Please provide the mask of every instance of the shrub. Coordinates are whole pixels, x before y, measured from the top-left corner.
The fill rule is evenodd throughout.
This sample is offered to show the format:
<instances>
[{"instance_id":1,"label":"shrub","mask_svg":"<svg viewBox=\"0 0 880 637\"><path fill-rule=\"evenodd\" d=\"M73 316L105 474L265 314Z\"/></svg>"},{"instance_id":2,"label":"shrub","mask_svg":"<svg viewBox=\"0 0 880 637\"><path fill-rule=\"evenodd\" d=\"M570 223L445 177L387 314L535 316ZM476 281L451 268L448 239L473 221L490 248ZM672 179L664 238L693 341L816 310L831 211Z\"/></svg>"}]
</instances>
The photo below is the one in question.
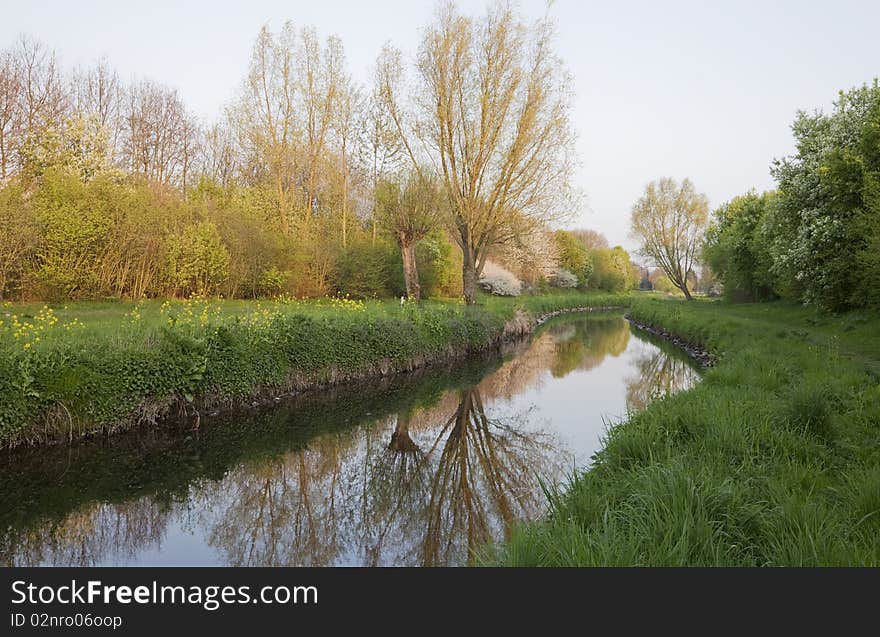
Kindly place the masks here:
<instances>
[{"instance_id":1,"label":"shrub","mask_svg":"<svg viewBox=\"0 0 880 637\"><path fill-rule=\"evenodd\" d=\"M370 298L395 295L396 290L393 285L400 261L398 249L388 241L377 241L375 244L365 239L351 244L339 254L336 264L336 271L333 280L336 293L342 295L349 295L356 298Z\"/></svg>"},{"instance_id":2,"label":"shrub","mask_svg":"<svg viewBox=\"0 0 880 637\"><path fill-rule=\"evenodd\" d=\"M229 255L214 224L209 222L203 222L198 224L188 226L179 237L172 238L169 242L167 257L168 276L174 290L185 295L195 294L200 295L213 295L228 273Z\"/></svg>"},{"instance_id":3,"label":"shrub","mask_svg":"<svg viewBox=\"0 0 880 637\"><path fill-rule=\"evenodd\" d=\"M550 284L556 287L569 289L577 287L579 283L578 277L572 272L565 269L559 269L550 277Z\"/></svg>"},{"instance_id":4,"label":"shrub","mask_svg":"<svg viewBox=\"0 0 880 637\"><path fill-rule=\"evenodd\" d=\"M519 296L522 291L522 283L512 273L500 266L491 262L487 262L485 266L479 282L480 286L486 291L492 294L500 296Z\"/></svg>"},{"instance_id":5,"label":"shrub","mask_svg":"<svg viewBox=\"0 0 880 637\"><path fill-rule=\"evenodd\" d=\"M559 230L553 235L557 247L559 268L575 275L577 285L581 286L586 284L593 272L593 263L586 245L573 233L565 230ZM575 287L568 285L561 285L558 287Z\"/></svg>"}]
</instances>

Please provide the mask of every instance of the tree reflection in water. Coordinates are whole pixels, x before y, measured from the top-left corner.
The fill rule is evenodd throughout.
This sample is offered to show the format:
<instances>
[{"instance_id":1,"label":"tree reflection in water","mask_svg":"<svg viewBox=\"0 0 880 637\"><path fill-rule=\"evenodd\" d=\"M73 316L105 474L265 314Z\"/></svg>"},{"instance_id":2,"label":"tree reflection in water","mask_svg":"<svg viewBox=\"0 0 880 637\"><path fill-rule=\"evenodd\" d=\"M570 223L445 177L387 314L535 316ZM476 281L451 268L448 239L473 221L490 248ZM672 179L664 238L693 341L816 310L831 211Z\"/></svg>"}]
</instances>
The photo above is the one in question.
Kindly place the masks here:
<instances>
[{"instance_id":1,"label":"tree reflection in water","mask_svg":"<svg viewBox=\"0 0 880 637\"><path fill-rule=\"evenodd\" d=\"M561 451L550 436L541 432L528 431L521 423L507 423L488 417L478 387L461 391L458 408L437 435L437 444L442 446L433 474L421 564L438 565L473 558L477 549L491 541L508 538L515 521L534 517L543 504L538 478L553 481L559 478L557 461Z\"/></svg>"},{"instance_id":2,"label":"tree reflection in water","mask_svg":"<svg viewBox=\"0 0 880 637\"><path fill-rule=\"evenodd\" d=\"M511 407L522 395L538 402L540 386L576 371L596 369L607 356L618 357L627 352L630 374L620 378L628 410L641 409L653 398L691 386L698 376L688 362L642 337L631 339L629 325L619 316L552 323L511 358L475 383L448 382L451 391L433 390L427 398L399 398L382 411L382 398L372 405L379 415L364 417L357 401L334 412L339 419L360 424L340 426L319 410L313 422L324 423L323 433L277 436L253 453L213 467L210 455L193 457L208 461L205 469L193 468L189 478L170 489L148 482L167 478L131 463L140 471L130 490L107 483L112 498L93 497L43 514L32 525L9 526L0 540L0 563L82 565L136 561L149 554L164 556L163 548L186 536L201 549L200 559L238 566L359 564L438 565L471 562L485 544L507 538L516 522L542 514L546 505L540 483L560 481L574 451L565 447L548 426L540 430L531 407ZM54 478L29 474L28 485L51 485ZM98 495L103 487L92 483L86 466L80 479ZM230 453L222 433L211 448L222 454ZM282 422L296 422L300 412L272 416ZM117 472L106 475L127 482L124 461ZM47 502L53 497L50 491L33 495ZM189 459L183 442L177 456ZM590 384L578 388L589 398ZM85 488L70 484L69 494Z\"/></svg>"},{"instance_id":3,"label":"tree reflection in water","mask_svg":"<svg viewBox=\"0 0 880 637\"><path fill-rule=\"evenodd\" d=\"M697 382L699 375L694 364L682 354L658 348L648 348L635 360L635 372L626 378L626 396L627 410L633 412L642 410L653 400L687 389Z\"/></svg>"}]
</instances>

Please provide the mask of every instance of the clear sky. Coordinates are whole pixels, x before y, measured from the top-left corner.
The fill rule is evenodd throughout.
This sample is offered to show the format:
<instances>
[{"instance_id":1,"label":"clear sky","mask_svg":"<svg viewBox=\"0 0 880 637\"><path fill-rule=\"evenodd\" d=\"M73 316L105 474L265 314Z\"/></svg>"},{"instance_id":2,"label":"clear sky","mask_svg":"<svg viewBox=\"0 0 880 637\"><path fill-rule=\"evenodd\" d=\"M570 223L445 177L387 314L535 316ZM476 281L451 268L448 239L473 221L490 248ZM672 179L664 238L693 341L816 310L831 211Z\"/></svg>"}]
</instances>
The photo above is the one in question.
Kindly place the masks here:
<instances>
[{"instance_id":1,"label":"clear sky","mask_svg":"<svg viewBox=\"0 0 880 637\"><path fill-rule=\"evenodd\" d=\"M587 204L571 225L596 228L613 242L632 247L627 237L629 210L647 182L661 176L690 177L715 205L751 188L764 189L773 186L768 169L773 158L790 153L793 147L789 127L797 110L829 109L837 91L880 77L880 0L691 2L674 0L606 1L555 0L550 13L558 19L558 48L574 77L577 95L573 118L579 133L580 172L577 180L587 194ZM353 76L365 82L381 45L388 39L411 56L416 49L420 31L433 15L434 0L354 0L138 1L45 1L0 0L0 47L9 46L20 33L31 35L55 48L66 67L88 64L105 54L124 78L149 77L175 87L194 111L207 120L216 118L243 78L252 41L264 22L276 28L286 19L316 28L322 37L334 33L343 38ZM544 14L544 1L527 1L519 4L528 15ZM484 1L459 2L468 12L482 12Z\"/></svg>"}]
</instances>

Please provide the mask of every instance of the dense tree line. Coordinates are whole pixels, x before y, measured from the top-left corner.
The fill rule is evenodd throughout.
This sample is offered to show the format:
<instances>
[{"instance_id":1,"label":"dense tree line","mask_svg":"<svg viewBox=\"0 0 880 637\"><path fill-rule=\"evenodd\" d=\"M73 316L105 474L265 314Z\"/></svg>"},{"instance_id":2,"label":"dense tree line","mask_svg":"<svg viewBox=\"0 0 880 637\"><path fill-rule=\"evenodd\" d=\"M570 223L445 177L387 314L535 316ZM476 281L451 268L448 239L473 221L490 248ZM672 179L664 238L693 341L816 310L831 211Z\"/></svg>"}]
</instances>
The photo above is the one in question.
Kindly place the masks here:
<instances>
[{"instance_id":1,"label":"dense tree line","mask_svg":"<svg viewBox=\"0 0 880 637\"><path fill-rule=\"evenodd\" d=\"M570 213L577 200L568 184L572 163L568 76L552 49L552 25L544 20L529 24L505 4L492 5L481 17L467 16L446 3L426 31L414 66L408 69L400 52L387 45L377 60L372 87L359 86L349 75L342 41L287 23L276 33L264 26L255 40L247 73L219 121L205 125L186 107L176 90L150 80L123 81L106 60L67 72L48 46L24 37L0 54L0 299L78 299L205 295L248 297L272 295L464 295L470 303L487 260L498 261L528 283L550 278L558 268L574 267L579 285L619 287L619 282L592 273L583 262L561 263L549 223ZM620 260L605 246L591 248L610 251L591 260Z\"/></svg>"},{"instance_id":2,"label":"dense tree line","mask_svg":"<svg viewBox=\"0 0 880 637\"><path fill-rule=\"evenodd\" d=\"M774 191L761 194L751 192L738 197L718 208L708 232L703 256L724 285L725 294L736 300L763 300L781 297L815 305L834 311L864 307L880 307L880 190L880 87L877 81L840 94L831 113L799 113L792 127L796 142L796 154L776 161L771 171L778 185Z\"/></svg>"}]
</instances>

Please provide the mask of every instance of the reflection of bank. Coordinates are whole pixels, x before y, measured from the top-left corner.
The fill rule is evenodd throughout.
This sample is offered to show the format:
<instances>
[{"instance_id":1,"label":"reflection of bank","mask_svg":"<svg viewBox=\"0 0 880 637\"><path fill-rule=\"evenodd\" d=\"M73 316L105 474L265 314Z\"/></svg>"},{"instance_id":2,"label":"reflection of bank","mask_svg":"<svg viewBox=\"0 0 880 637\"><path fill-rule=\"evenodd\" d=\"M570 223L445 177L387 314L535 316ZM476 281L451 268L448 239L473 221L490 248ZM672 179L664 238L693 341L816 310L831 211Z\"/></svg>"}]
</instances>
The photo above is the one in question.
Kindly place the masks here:
<instances>
[{"instance_id":1,"label":"reflection of bank","mask_svg":"<svg viewBox=\"0 0 880 637\"><path fill-rule=\"evenodd\" d=\"M644 350L635 361L636 372L626 378L626 402L628 412L642 411L651 401L688 389L699 380L698 366L682 352L675 349L646 332L636 330L634 333L639 340L656 346Z\"/></svg>"}]
</instances>

